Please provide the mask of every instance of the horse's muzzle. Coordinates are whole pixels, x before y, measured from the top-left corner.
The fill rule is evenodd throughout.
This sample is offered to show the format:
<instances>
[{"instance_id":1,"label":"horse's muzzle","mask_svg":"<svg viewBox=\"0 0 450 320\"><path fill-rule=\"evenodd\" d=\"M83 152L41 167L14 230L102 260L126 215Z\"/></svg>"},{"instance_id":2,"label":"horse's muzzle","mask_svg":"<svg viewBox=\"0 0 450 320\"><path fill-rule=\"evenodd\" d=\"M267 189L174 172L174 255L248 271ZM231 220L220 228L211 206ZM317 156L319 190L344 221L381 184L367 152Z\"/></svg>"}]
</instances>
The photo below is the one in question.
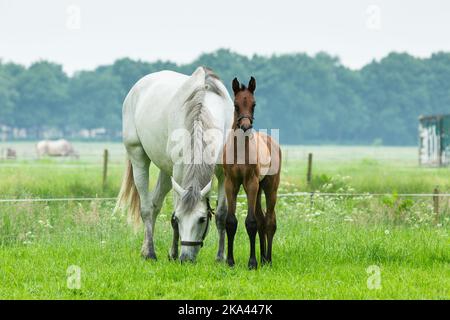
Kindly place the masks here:
<instances>
[{"instance_id":1,"label":"horse's muzzle","mask_svg":"<svg viewBox=\"0 0 450 320\"><path fill-rule=\"evenodd\" d=\"M186 253L182 253L180 256L180 260L182 263L187 262L195 262L196 257L194 255Z\"/></svg>"}]
</instances>

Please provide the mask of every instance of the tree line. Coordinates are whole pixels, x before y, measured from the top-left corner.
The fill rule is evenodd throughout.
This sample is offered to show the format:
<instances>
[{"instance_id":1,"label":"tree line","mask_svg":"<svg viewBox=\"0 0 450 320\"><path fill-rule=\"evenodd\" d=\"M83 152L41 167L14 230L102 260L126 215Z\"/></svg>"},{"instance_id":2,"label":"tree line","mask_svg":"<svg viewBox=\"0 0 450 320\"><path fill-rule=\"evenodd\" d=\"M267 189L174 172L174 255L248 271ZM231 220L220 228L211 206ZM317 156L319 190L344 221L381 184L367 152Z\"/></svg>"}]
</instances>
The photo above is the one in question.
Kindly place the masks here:
<instances>
[{"instance_id":1,"label":"tree line","mask_svg":"<svg viewBox=\"0 0 450 320\"><path fill-rule=\"evenodd\" d=\"M12 63L0 63L0 125L25 129L38 135L44 130L55 128L64 134L83 129L105 128L109 132L121 131L121 114L122 102L128 91L139 78L151 72L168 69L190 74L201 64L212 68L222 79L231 93L231 81L236 76L245 84L252 74L257 79L256 100L256 126L260 128L279 128L281 143L298 144L329 143L344 144L363 144L412 145L417 143L418 117L423 114L433 114L448 113L450 109L450 53L436 53L428 58L417 58L405 53L392 53L379 61L374 61L355 71L342 65L337 57L322 53L311 56L302 53L267 56L254 55L250 58L225 49L221 49L214 52L202 55L190 64L178 64L168 61L145 62L125 58L117 60L111 65L100 66L93 71L80 71L69 77L63 70L62 66L48 61L39 61L28 67Z\"/></svg>"}]
</instances>

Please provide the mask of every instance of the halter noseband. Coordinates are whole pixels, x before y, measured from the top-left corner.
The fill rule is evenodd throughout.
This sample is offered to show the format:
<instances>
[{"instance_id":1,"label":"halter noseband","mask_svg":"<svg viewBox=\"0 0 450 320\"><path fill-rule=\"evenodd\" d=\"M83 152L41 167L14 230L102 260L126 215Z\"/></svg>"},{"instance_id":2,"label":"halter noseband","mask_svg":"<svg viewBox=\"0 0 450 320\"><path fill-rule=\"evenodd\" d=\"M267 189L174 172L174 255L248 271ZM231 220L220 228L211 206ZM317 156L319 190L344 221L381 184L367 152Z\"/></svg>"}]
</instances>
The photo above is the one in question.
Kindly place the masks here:
<instances>
[{"instance_id":1,"label":"halter noseband","mask_svg":"<svg viewBox=\"0 0 450 320\"><path fill-rule=\"evenodd\" d=\"M239 123L242 119L246 119L250 120L251 123L253 123L254 119L254 117L250 115L246 115L240 114L237 118L236 123Z\"/></svg>"},{"instance_id":2,"label":"halter noseband","mask_svg":"<svg viewBox=\"0 0 450 320\"><path fill-rule=\"evenodd\" d=\"M198 246L203 247L204 241L206 237L209 228L209 224L211 219L214 214L214 212L211 207L209 202L209 198L206 198L207 208L208 213L207 216L207 220L205 230L200 241L181 241L181 245L184 246ZM176 224L175 217L175 211L172 215L172 225Z\"/></svg>"}]
</instances>

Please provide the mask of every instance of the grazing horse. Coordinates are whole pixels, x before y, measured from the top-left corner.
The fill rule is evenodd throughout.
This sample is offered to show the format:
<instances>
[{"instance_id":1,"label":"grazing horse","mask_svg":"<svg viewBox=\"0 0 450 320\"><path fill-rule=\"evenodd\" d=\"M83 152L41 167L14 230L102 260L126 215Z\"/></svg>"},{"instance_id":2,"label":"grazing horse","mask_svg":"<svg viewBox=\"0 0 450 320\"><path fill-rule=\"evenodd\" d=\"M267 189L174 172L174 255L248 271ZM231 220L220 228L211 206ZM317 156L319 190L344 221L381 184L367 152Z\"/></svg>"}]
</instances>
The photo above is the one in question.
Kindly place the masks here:
<instances>
[{"instance_id":1,"label":"grazing horse","mask_svg":"<svg viewBox=\"0 0 450 320\"><path fill-rule=\"evenodd\" d=\"M254 95L256 80L252 77L247 87L241 86L236 78L231 82L234 93L234 102L235 108L233 125L234 133L228 137L223 154L223 164L225 176L225 187L228 204L228 211L226 221L226 229L228 241L227 262L232 267L235 263L233 253L233 244L238 222L235 215L236 207L236 199L241 186L243 186L247 196L248 209L245 224L250 242L250 258L248 264L249 269L257 269L257 262L255 248L256 232L259 236L261 263L272 263L272 243L276 228L276 219L275 208L280 177L281 161L281 151L279 145L269 136L262 133L253 132L254 109L256 105ZM266 212L264 213L261 204L261 195L263 191L266 199Z\"/></svg>"},{"instance_id":2,"label":"grazing horse","mask_svg":"<svg viewBox=\"0 0 450 320\"><path fill-rule=\"evenodd\" d=\"M173 187L174 193L174 212L172 216L173 240L169 258L174 260L178 258L178 241L181 240L181 261L194 261L202 245L207 233L212 212L209 206L208 195L214 175L218 178L218 207L216 215L216 223L219 234L219 249L217 255L217 260L224 260L224 251L226 204L223 171L221 164L221 156L227 133L231 128L233 117L233 103L225 87L218 77L209 69L199 66L191 76L169 71L163 71L150 74L139 80L128 93L123 105L123 140L129 158L117 204L116 209L128 204L130 214L136 220L143 219L145 234L141 253L144 258L156 259L153 239L156 218L161 209L165 196ZM159 170L159 176L154 191L149 193L149 168L151 161Z\"/></svg>"},{"instance_id":3,"label":"grazing horse","mask_svg":"<svg viewBox=\"0 0 450 320\"><path fill-rule=\"evenodd\" d=\"M43 140L37 143L36 147L36 151L39 159L44 156L59 157L64 157L71 156L77 158L78 156L77 152L74 149L72 144L68 141L64 139L60 139L58 140Z\"/></svg>"}]
</instances>

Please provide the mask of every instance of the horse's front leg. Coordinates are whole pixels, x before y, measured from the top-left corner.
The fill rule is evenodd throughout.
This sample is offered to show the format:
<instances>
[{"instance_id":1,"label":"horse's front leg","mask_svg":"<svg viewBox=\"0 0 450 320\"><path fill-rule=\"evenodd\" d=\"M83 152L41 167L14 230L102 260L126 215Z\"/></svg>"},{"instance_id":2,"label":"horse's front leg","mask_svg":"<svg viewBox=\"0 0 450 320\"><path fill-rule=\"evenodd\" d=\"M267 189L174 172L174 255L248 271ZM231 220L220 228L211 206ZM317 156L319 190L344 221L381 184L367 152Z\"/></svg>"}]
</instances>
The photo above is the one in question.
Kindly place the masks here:
<instances>
[{"instance_id":1,"label":"horse's front leg","mask_svg":"<svg viewBox=\"0 0 450 320\"><path fill-rule=\"evenodd\" d=\"M153 192L149 195L147 199L141 197L141 214L144 224L145 232L145 236L143 245L141 253L144 258L156 260L156 255L153 242L154 231L156 219L160 211L165 197L170 190L171 186L170 177L164 173L160 171L158 179L157 184ZM148 180L148 173L147 175L147 182ZM139 179L142 180L143 176Z\"/></svg>"},{"instance_id":2,"label":"horse's front leg","mask_svg":"<svg viewBox=\"0 0 450 320\"><path fill-rule=\"evenodd\" d=\"M253 176L248 179L244 179L244 188L246 192L247 196L247 200L248 206L247 216L245 222L247 232L249 237L250 245L250 256L248 264L249 269L257 269L257 261L256 257L255 244L256 236L258 229L255 211L256 207L257 195L258 197L259 181L257 176Z\"/></svg>"},{"instance_id":3,"label":"horse's front leg","mask_svg":"<svg viewBox=\"0 0 450 320\"><path fill-rule=\"evenodd\" d=\"M225 189L228 207L227 209L226 224L226 230L228 243L227 252L227 264L234 267L235 263L233 251L234 240L237 228L238 221L235 215L236 207L236 200L240 185L234 182L229 178L225 177Z\"/></svg>"},{"instance_id":4,"label":"horse's front leg","mask_svg":"<svg viewBox=\"0 0 450 320\"><path fill-rule=\"evenodd\" d=\"M218 232L219 236L218 253L217 251L216 261L220 262L224 260L224 256L225 234L226 228L227 206L227 201L225 192L224 177L223 172L220 167L220 171L216 169L216 174L218 181L218 203L217 210L215 216L216 225Z\"/></svg>"}]
</instances>

